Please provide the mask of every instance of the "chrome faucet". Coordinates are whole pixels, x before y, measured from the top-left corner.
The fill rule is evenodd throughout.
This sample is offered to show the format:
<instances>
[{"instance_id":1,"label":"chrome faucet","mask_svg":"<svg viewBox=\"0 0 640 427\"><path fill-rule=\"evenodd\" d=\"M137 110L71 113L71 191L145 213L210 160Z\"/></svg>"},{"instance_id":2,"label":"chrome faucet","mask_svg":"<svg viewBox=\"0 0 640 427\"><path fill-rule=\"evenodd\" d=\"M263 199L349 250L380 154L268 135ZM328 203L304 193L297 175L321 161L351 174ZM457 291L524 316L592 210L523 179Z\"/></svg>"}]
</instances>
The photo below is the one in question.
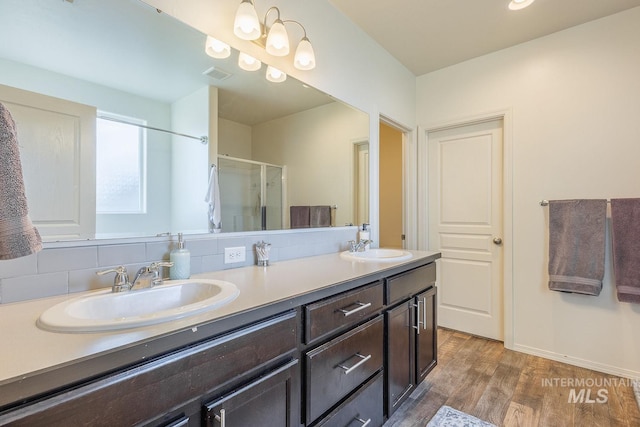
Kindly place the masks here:
<instances>
[{"instance_id":1,"label":"chrome faucet","mask_svg":"<svg viewBox=\"0 0 640 427\"><path fill-rule=\"evenodd\" d=\"M116 274L112 288L112 292L123 292L138 289L151 288L162 283L163 279L160 273L160 267L173 267L173 262L152 262L149 266L140 268L136 274L133 282L130 282L126 267L122 266L97 272L95 273L99 276L114 272Z\"/></svg>"},{"instance_id":2,"label":"chrome faucet","mask_svg":"<svg viewBox=\"0 0 640 427\"><path fill-rule=\"evenodd\" d=\"M140 268L136 274L131 284L131 290L149 288L162 284L163 280L160 270L161 267L169 267L173 266L173 262L152 262L149 266Z\"/></svg>"},{"instance_id":3,"label":"chrome faucet","mask_svg":"<svg viewBox=\"0 0 640 427\"><path fill-rule=\"evenodd\" d=\"M350 244L349 251L351 253L364 251L365 247L370 244L374 242L373 241L368 239L361 239L357 244L355 240L349 240L348 243Z\"/></svg>"}]
</instances>

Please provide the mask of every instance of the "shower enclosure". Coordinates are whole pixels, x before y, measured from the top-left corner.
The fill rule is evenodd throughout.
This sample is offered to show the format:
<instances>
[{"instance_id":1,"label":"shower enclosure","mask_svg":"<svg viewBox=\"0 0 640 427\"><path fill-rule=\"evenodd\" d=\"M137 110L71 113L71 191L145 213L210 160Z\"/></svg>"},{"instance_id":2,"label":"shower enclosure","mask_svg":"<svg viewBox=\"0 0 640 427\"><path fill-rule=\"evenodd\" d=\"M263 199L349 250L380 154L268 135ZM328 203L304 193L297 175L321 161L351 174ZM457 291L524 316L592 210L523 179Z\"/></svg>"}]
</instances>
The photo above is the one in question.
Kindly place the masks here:
<instances>
[{"instance_id":1,"label":"shower enclosure","mask_svg":"<svg viewBox=\"0 0 640 427\"><path fill-rule=\"evenodd\" d=\"M286 167L226 156L218 156L218 167L222 220L222 232L256 231L261 230L275 230L283 228L284 199L283 184L286 173Z\"/></svg>"}]
</instances>

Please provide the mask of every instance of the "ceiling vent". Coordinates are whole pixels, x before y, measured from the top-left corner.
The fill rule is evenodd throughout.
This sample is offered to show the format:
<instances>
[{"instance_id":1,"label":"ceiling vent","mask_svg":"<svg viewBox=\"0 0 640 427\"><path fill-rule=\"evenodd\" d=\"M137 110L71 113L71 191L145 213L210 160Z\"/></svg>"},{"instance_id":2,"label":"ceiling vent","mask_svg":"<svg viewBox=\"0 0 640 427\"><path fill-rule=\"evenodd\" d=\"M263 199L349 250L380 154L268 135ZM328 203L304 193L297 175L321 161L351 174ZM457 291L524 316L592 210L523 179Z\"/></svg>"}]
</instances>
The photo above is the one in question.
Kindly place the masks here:
<instances>
[{"instance_id":1,"label":"ceiling vent","mask_svg":"<svg viewBox=\"0 0 640 427\"><path fill-rule=\"evenodd\" d=\"M227 71L215 66L213 66L202 73L216 80L220 81L225 80L231 77L233 74Z\"/></svg>"}]
</instances>

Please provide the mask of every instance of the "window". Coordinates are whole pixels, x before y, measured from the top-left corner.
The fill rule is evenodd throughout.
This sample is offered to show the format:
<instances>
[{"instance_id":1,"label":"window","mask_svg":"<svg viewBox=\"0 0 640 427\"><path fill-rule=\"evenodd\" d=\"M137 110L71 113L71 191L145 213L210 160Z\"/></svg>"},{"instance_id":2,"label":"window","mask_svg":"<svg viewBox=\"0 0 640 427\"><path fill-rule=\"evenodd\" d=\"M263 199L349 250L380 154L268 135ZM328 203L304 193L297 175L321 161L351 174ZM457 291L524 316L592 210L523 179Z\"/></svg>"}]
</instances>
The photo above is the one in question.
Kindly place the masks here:
<instances>
[{"instance_id":1,"label":"window","mask_svg":"<svg viewBox=\"0 0 640 427\"><path fill-rule=\"evenodd\" d=\"M100 116L106 118L98 118L96 129L96 208L97 214L138 214L146 212L146 133L144 129L132 124L122 123L112 120L122 120L130 123L145 124L143 121L101 112Z\"/></svg>"}]
</instances>

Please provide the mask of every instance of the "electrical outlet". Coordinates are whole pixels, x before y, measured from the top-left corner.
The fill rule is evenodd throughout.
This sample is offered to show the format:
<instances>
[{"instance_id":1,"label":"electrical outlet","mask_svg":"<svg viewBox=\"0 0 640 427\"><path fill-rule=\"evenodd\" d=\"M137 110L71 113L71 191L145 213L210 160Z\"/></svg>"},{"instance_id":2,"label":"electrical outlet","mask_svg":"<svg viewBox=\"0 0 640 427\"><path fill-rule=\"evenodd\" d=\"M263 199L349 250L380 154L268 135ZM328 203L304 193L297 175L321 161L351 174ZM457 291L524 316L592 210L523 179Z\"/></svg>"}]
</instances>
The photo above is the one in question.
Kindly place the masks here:
<instances>
[{"instance_id":1,"label":"electrical outlet","mask_svg":"<svg viewBox=\"0 0 640 427\"><path fill-rule=\"evenodd\" d=\"M225 248L224 253L224 263L227 264L244 262L246 258L246 250L244 246L239 247L231 247Z\"/></svg>"}]
</instances>

